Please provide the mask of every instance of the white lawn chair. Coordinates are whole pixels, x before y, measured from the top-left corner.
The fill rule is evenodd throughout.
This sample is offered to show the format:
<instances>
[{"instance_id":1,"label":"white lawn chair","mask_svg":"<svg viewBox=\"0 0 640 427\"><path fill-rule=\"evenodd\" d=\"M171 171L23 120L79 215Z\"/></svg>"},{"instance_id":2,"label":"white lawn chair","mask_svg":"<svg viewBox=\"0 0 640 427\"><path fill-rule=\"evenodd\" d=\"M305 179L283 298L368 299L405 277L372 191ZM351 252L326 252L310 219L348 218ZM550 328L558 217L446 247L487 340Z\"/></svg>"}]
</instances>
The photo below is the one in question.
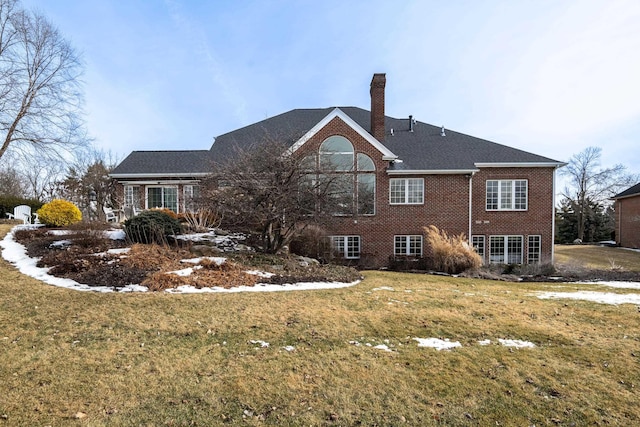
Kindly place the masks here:
<instances>
[{"instance_id":1,"label":"white lawn chair","mask_svg":"<svg viewBox=\"0 0 640 427\"><path fill-rule=\"evenodd\" d=\"M5 215L10 219L22 220L24 224L31 224L31 207L27 205L19 205L14 208L14 214L8 213Z\"/></svg>"},{"instance_id":2,"label":"white lawn chair","mask_svg":"<svg viewBox=\"0 0 640 427\"><path fill-rule=\"evenodd\" d=\"M104 207L103 206L103 210L105 214L107 223L108 222L118 222L118 217L112 208Z\"/></svg>"}]
</instances>

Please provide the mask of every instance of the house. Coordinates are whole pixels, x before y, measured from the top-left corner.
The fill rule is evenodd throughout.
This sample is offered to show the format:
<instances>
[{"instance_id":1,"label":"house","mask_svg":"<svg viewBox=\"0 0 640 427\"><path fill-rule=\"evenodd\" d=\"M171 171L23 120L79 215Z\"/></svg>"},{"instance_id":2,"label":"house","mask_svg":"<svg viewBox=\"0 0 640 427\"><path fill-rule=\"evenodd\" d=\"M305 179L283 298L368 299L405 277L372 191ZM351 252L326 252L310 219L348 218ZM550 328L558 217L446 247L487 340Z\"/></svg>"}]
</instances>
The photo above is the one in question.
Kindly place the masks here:
<instances>
[{"instance_id":1,"label":"house","mask_svg":"<svg viewBox=\"0 0 640 427\"><path fill-rule=\"evenodd\" d=\"M196 191L197 181L207 173L207 162L232 160L236 147L247 147L257 141L274 138L286 144L293 155L303 156L318 166L328 164L353 191L353 209L340 213L332 229L326 231L336 252L343 257L365 266L385 266L391 257L421 257L426 251L423 240L423 227L432 224L452 234L464 233L487 263L528 263L549 262L553 259L555 171L565 163L419 121L412 117L394 118L385 115L386 74L374 74L370 87L371 111L355 107L336 107L320 109L296 109L217 137L209 151L132 152L111 174L122 186L125 204L136 204L142 208L161 206L177 211L185 209L184 198Z\"/></svg>"},{"instance_id":2,"label":"house","mask_svg":"<svg viewBox=\"0 0 640 427\"><path fill-rule=\"evenodd\" d=\"M640 183L639 183L616 195L612 198L615 202L616 227L615 231L616 239L616 243L620 246L630 248L640 248Z\"/></svg>"}]
</instances>

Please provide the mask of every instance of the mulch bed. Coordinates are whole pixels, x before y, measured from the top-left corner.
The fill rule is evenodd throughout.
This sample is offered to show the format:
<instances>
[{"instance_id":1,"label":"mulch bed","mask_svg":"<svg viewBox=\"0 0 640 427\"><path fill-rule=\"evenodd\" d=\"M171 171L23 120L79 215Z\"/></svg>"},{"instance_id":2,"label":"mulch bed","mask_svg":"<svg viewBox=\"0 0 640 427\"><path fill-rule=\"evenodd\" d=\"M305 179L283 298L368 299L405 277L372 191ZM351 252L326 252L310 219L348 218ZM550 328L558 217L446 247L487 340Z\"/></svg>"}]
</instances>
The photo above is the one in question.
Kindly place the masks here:
<instances>
[{"instance_id":1,"label":"mulch bed","mask_svg":"<svg viewBox=\"0 0 640 427\"><path fill-rule=\"evenodd\" d=\"M152 291L159 291L188 284L197 288L210 287L230 288L240 286L252 286L259 282L273 284L334 281L353 282L362 276L354 269L349 267L299 263L293 257L270 255L252 256L224 253L228 260L220 265L205 258L197 265L180 261L196 257L189 250L192 243L188 241L176 245L133 244L104 237L104 230L88 229L69 230L62 234L52 234L50 229L43 228L16 230L14 239L25 246L30 257L39 259L37 267L50 268L49 272L52 276L67 278L86 285L120 288L133 284L139 284L148 287ZM258 270L273 273L269 278L247 273L246 270ZM193 267L192 274L183 276L168 273L188 268ZM126 247L131 248L125 253L108 253L108 249L118 249Z\"/></svg>"}]
</instances>

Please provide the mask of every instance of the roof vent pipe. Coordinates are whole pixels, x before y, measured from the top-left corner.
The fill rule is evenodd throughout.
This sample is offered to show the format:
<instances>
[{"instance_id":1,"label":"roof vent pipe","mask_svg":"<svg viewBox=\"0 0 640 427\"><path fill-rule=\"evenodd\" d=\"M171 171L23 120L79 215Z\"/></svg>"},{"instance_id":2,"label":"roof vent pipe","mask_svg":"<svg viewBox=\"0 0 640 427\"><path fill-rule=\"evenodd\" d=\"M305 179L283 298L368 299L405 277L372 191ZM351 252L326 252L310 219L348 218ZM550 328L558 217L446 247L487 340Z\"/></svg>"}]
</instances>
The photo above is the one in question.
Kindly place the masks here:
<instances>
[{"instance_id":1,"label":"roof vent pipe","mask_svg":"<svg viewBox=\"0 0 640 427\"><path fill-rule=\"evenodd\" d=\"M413 116L411 115L409 115L409 131L412 132L414 131L414 125Z\"/></svg>"},{"instance_id":2,"label":"roof vent pipe","mask_svg":"<svg viewBox=\"0 0 640 427\"><path fill-rule=\"evenodd\" d=\"M441 136L444 137L446 136L445 132L445 128L446 127L442 126L441 131Z\"/></svg>"}]
</instances>

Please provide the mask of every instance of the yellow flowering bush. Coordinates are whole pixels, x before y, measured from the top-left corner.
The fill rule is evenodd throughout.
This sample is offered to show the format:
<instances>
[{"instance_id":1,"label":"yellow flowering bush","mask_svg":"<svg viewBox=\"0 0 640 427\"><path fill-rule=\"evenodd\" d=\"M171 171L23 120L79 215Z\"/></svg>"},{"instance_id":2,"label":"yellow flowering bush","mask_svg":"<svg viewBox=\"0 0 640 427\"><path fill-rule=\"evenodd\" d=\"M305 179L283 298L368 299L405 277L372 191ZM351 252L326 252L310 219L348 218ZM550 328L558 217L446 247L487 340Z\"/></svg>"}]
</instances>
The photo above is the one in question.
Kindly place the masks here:
<instances>
[{"instance_id":1,"label":"yellow flowering bush","mask_svg":"<svg viewBox=\"0 0 640 427\"><path fill-rule=\"evenodd\" d=\"M55 199L50 202L43 205L37 212L40 222L50 226L56 226L60 227L69 225L78 222L82 220L82 214L78 207L68 201L59 199Z\"/></svg>"}]
</instances>

